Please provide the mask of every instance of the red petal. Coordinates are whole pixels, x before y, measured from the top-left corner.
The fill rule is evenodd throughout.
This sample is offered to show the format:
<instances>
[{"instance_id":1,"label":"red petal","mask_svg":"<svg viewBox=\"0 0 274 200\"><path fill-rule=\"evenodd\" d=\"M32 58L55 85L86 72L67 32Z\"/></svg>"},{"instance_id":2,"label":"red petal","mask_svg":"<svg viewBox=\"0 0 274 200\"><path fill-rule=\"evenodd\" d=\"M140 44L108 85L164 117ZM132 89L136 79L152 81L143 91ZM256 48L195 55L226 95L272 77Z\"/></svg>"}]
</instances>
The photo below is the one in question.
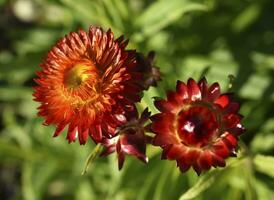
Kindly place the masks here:
<instances>
[{"instance_id":1,"label":"red petal","mask_svg":"<svg viewBox=\"0 0 274 200\"><path fill-rule=\"evenodd\" d=\"M218 96L220 97L214 102L219 105L223 108L225 108L230 102L230 96L227 94L221 94L223 95Z\"/></svg>"},{"instance_id":2,"label":"red petal","mask_svg":"<svg viewBox=\"0 0 274 200\"><path fill-rule=\"evenodd\" d=\"M207 96L207 89L208 91L207 84L207 80L204 78L203 78L199 81L198 85L200 89L202 96L202 98L206 98Z\"/></svg>"},{"instance_id":3,"label":"red petal","mask_svg":"<svg viewBox=\"0 0 274 200\"><path fill-rule=\"evenodd\" d=\"M209 170L212 165L212 160L211 153L208 151L204 151L206 152L201 153L200 157L198 161L198 162L200 166L203 170Z\"/></svg>"},{"instance_id":4,"label":"red petal","mask_svg":"<svg viewBox=\"0 0 274 200\"><path fill-rule=\"evenodd\" d=\"M224 110L224 113L235 113L235 114L239 111L240 107L240 104L235 102L232 102L231 104L230 102Z\"/></svg>"},{"instance_id":5,"label":"red petal","mask_svg":"<svg viewBox=\"0 0 274 200\"><path fill-rule=\"evenodd\" d=\"M71 125L70 124L66 139L70 142L68 143L70 143L76 140L77 136L76 133L78 132L77 129L76 125L75 127Z\"/></svg>"},{"instance_id":6,"label":"red petal","mask_svg":"<svg viewBox=\"0 0 274 200\"><path fill-rule=\"evenodd\" d=\"M177 137L173 135L168 132L165 133L156 135L153 139L153 145L158 146L166 145L171 144L180 144L180 142L177 138Z\"/></svg>"},{"instance_id":7,"label":"red petal","mask_svg":"<svg viewBox=\"0 0 274 200\"><path fill-rule=\"evenodd\" d=\"M101 156L107 156L115 151L116 147L114 143L113 145L107 146L105 148L100 155Z\"/></svg>"},{"instance_id":8,"label":"red petal","mask_svg":"<svg viewBox=\"0 0 274 200\"><path fill-rule=\"evenodd\" d=\"M218 83L213 83L215 84L212 84L208 90L208 99L210 102L214 102L220 95L220 87Z\"/></svg>"},{"instance_id":9,"label":"red petal","mask_svg":"<svg viewBox=\"0 0 274 200\"><path fill-rule=\"evenodd\" d=\"M200 173L201 175L202 170L201 166L198 165L198 163L194 163L192 166L195 171L199 177Z\"/></svg>"},{"instance_id":10,"label":"red petal","mask_svg":"<svg viewBox=\"0 0 274 200\"><path fill-rule=\"evenodd\" d=\"M121 170L123 166L125 158L125 154L122 152L121 151L118 155L118 166L119 170Z\"/></svg>"},{"instance_id":11,"label":"red petal","mask_svg":"<svg viewBox=\"0 0 274 200\"><path fill-rule=\"evenodd\" d=\"M238 143L237 139L234 135L230 134L229 134L224 138L223 139L223 140L228 148L231 149L235 149L237 147L237 143Z\"/></svg>"},{"instance_id":12,"label":"red petal","mask_svg":"<svg viewBox=\"0 0 274 200\"><path fill-rule=\"evenodd\" d=\"M188 94L192 101L200 100L201 98L201 93L200 89L197 84L194 80L190 78L187 83L188 90Z\"/></svg>"},{"instance_id":13,"label":"red petal","mask_svg":"<svg viewBox=\"0 0 274 200\"><path fill-rule=\"evenodd\" d=\"M84 130L86 131L80 132L78 134L78 138L81 145L84 145L87 141L89 134L89 129Z\"/></svg>"},{"instance_id":14,"label":"red petal","mask_svg":"<svg viewBox=\"0 0 274 200\"><path fill-rule=\"evenodd\" d=\"M212 158L212 165L215 167L220 166L221 167L225 167L226 163L225 165L225 162L223 158L213 153L211 154Z\"/></svg>"},{"instance_id":15,"label":"red petal","mask_svg":"<svg viewBox=\"0 0 274 200\"><path fill-rule=\"evenodd\" d=\"M95 125L95 126L90 128L90 132L89 132L92 138L96 143L101 141L102 139L102 130L100 125Z\"/></svg>"},{"instance_id":16,"label":"red petal","mask_svg":"<svg viewBox=\"0 0 274 200\"><path fill-rule=\"evenodd\" d=\"M221 140L218 142L219 143L213 146L214 150L215 153L219 156L223 158L227 158L230 154L230 152L228 148L225 143Z\"/></svg>"},{"instance_id":17,"label":"red petal","mask_svg":"<svg viewBox=\"0 0 274 200\"><path fill-rule=\"evenodd\" d=\"M59 136L66 126L66 124L62 123L60 123L57 127L56 129L53 137L55 137Z\"/></svg>"},{"instance_id":18,"label":"red petal","mask_svg":"<svg viewBox=\"0 0 274 200\"><path fill-rule=\"evenodd\" d=\"M187 87L183 82L179 81L177 81L176 90L176 91L182 98L183 99L187 99L188 97L188 91Z\"/></svg>"},{"instance_id":19,"label":"red petal","mask_svg":"<svg viewBox=\"0 0 274 200\"><path fill-rule=\"evenodd\" d=\"M188 163L184 160L183 156L181 159L177 160L177 164L179 167L181 172L183 173L187 171L191 166L192 165L186 164Z\"/></svg>"},{"instance_id":20,"label":"red petal","mask_svg":"<svg viewBox=\"0 0 274 200\"><path fill-rule=\"evenodd\" d=\"M227 131L236 135L239 135L245 132L247 130L242 126L243 125L239 123L235 125L235 127L227 129Z\"/></svg>"},{"instance_id":21,"label":"red petal","mask_svg":"<svg viewBox=\"0 0 274 200\"><path fill-rule=\"evenodd\" d=\"M157 122L152 124L152 128L153 132L161 134L168 134L170 131L170 126L172 125L160 122Z\"/></svg>"},{"instance_id":22,"label":"red petal","mask_svg":"<svg viewBox=\"0 0 274 200\"><path fill-rule=\"evenodd\" d=\"M199 156L200 156L200 152L199 152L196 150L189 149L191 150L187 151L184 157L186 162L191 165L191 164L196 163Z\"/></svg>"},{"instance_id":23,"label":"red petal","mask_svg":"<svg viewBox=\"0 0 274 200\"><path fill-rule=\"evenodd\" d=\"M171 91L169 92L168 92L167 96L168 102L171 102L172 104L177 106L183 103L183 100L182 95L181 97L178 93Z\"/></svg>"},{"instance_id":24,"label":"red petal","mask_svg":"<svg viewBox=\"0 0 274 200\"><path fill-rule=\"evenodd\" d=\"M158 113L156 114L150 117L152 118L150 118L153 122L157 123L157 122L161 123L165 122L165 124L169 124L169 126L174 123L175 116L173 115L175 114L169 113Z\"/></svg>"},{"instance_id":25,"label":"red petal","mask_svg":"<svg viewBox=\"0 0 274 200\"><path fill-rule=\"evenodd\" d=\"M225 128L233 128L237 126L240 122L241 121L241 117L239 115L233 114L230 114L226 115L223 117L224 123Z\"/></svg>"},{"instance_id":26,"label":"red petal","mask_svg":"<svg viewBox=\"0 0 274 200\"><path fill-rule=\"evenodd\" d=\"M167 155L168 151L172 148L173 145L172 144L168 144L168 145L165 144L161 146L163 149L163 151L161 157L162 161L163 159L167 159Z\"/></svg>"},{"instance_id":27,"label":"red petal","mask_svg":"<svg viewBox=\"0 0 274 200\"><path fill-rule=\"evenodd\" d=\"M175 159L182 157L184 154L185 156L186 151L186 147L185 147L182 145L172 145L172 146L166 154L167 158L172 160Z\"/></svg>"}]
</instances>

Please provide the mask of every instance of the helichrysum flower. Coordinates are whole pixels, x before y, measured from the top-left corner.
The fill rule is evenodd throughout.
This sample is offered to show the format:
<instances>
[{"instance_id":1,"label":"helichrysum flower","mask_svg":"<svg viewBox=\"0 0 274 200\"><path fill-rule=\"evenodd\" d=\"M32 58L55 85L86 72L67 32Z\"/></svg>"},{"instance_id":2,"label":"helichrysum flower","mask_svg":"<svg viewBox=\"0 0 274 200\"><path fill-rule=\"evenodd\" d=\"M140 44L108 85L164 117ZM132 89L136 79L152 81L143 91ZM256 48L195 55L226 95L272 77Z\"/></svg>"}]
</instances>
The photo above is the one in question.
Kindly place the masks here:
<instances>
[{"instance_id":1,"label":"helichrysum flower","mask_svg":"<svg viewBox=\"0 0 274 200\"><path fill-rule=\"evenodd\" d=\"M153 140L153 144L163 148L162 159L176 160L178 166L182 172L186 171L192 166L198 175L205 170L209 170L211 166L218 167L216 166L225 167L225 159L230 156L236 156L237 144L238 136L245 130L241 123L241 117L238 113L239 107L239 103L233 101L230 94L221 94L219 84L215 83L211 85L207 84L206 79L202 79L198 84L193 79L189 79L187 84L179 81L177 83L176 91L168 93L167 100L156 100L155 105L161 112L151 117L152 122L151 129L156 134Z\"/></svg>"},{"instance_id":2,"label":"helichrysum flower","mask_svg":"<svg viewBox=\"0 0 274 200\"><path fill-rule=\"evenodd\" d=\"M41 66L43 70L37 73L38 77L35 81L39 85L34 88L34 94L35 100L41 103L39 110L39 115L45 118L44 124L48 125L52 124L57 126L54 136L58 136L66 126L68 127L67 138L69 142L75 141L78 136L80 144L85 144L90 135L95 142L101 142L103 137L110 138L118 133L116 128L126 123L127 119L127 113L131 113L134 108L134 103L140 100L140 92L142 89L140 85L141 79L141 74L137 70L136 51L125 50L127 43L122 36L115 40L111 30L105 32L100 28L91 26L88 32L81 30L77 32L73 32L61 39L49 52Z\"/></svg>"},{"instance_id":3,"label":"helichrysum flower","mask_svg":"<svg viewBox=\"0 0 274 200\"><path fill-rule=\"evenodd\" d=\"M130 155L133 156L146 163L148 162L148 158L146 156L146 150L147 138L145 134L146 128L145 124L148 120L150 116L150 112L146 108L141 115L139 118L138 115L137 111L132 114L136 114L136 116L132 116L130 120L123 126L119 127L119 131L118 129L119 134L111 139L105 139L103 143L105 148L103 152L102 151L101 156L106 156L115 151L117 152L118 156L118 166L120 170L123 166L125 158L126 155Z\"/></svg>"}]
</instances>

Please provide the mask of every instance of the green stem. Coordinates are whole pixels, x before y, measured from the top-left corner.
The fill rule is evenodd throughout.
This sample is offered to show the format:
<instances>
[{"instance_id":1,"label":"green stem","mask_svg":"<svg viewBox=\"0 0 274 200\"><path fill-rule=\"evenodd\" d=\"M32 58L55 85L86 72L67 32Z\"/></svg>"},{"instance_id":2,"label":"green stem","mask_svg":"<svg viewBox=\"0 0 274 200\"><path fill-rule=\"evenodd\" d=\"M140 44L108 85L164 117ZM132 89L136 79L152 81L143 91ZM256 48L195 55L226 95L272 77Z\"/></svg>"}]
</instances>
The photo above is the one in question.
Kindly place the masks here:
<instances>
[{"instance_id":1,"label":"green stem","mask_svg":"<svg viewBox=\"0 0 274 200\"><path fill-rule=\"evenodd\" d=\"M90 165L96 158L98 156L102 149L102 144L98 143L94 149L92 150L87 159L85 163L84 169L83 170L81 174L83 175L86 174L87 171Z\"/></svg>"}]
</instances>

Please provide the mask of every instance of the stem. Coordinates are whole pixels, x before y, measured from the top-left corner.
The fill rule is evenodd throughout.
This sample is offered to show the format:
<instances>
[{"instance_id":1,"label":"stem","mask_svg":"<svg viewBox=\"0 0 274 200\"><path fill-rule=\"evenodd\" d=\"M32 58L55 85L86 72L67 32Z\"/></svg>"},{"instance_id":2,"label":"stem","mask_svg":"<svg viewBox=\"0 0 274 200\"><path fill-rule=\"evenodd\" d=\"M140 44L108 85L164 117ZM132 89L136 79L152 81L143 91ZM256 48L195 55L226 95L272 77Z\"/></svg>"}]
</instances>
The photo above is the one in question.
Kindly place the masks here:
<instances>
[{"instance_id":1,"label":"stem","mask_svg":"<svg viewBox=\"0 0 274 200\"><path fill-rule=\"evenodd\" d=\"M96 146L91 152L88 156L88 158L86 160L84 168L81 174L83 175L86 174L87 171L90 165L96 158L98 156L102 149L102 144L98 143Z\"/></svg>"}]
</instances>

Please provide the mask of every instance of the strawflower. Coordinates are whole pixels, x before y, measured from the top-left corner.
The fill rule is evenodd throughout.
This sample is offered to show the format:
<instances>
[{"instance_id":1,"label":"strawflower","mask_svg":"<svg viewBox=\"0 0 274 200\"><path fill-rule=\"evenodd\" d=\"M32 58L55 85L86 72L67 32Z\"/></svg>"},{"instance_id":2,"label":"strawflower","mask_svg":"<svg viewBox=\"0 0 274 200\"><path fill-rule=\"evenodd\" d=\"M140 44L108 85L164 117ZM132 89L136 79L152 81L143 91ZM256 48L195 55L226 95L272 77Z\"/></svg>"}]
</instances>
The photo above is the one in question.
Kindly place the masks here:
<instances>
[{"instance_id":1,"label":"strawflower","mask_svg":"<svg viewBox=\"0 0 274 200\"><path fill-rule=\"evenodd\" d=\"M238 136L244 132L244 128L241 123L241 115L237 114L240 107L239 103L232 100L232 94L221 94L219 83L208 85L205 78L198 83L190 78L186 84L180 81L177 82L176 91L169 92L167 95L167 100L156 100L155 105L161 113L156 114L151 117L152 123L151 128L155 135L153 142L154 145L163 148L162 159L177 160L177 165L183 173L191 167L199 174L203 171L209 170L212 167L225 167L225 159L231 156L236 156L238 141Z\"/></svg>"},{"instance_id":2,"label":"strawflower","mask_svg":"<svg viewBox=\"0 0 274 200\"><path fill-rule=\"evenodd\" d=\"M41 65L42 70L38 72L35 81L38 85L34 89L34 100L40 103L39 111L39 115L45 118L44 125L55 125L56 129L54 136L60 135L64 128L68 126L67 139L70 142L79 139L80 144L85 144L90 136L96 143L102 142L103 138L111 138L117 134L117 128L127 122L127 114L134 110L134 103L140 100L141 85L142 81L141 74L137 69L136 52L132 50L126 50L127 42L122 36L115 40L111 30L104 32L101 28L97 27L91 26L88 32L81 30L77 32L73 32L61 39L51 49Z\"/></svg>"}]
</instances>

